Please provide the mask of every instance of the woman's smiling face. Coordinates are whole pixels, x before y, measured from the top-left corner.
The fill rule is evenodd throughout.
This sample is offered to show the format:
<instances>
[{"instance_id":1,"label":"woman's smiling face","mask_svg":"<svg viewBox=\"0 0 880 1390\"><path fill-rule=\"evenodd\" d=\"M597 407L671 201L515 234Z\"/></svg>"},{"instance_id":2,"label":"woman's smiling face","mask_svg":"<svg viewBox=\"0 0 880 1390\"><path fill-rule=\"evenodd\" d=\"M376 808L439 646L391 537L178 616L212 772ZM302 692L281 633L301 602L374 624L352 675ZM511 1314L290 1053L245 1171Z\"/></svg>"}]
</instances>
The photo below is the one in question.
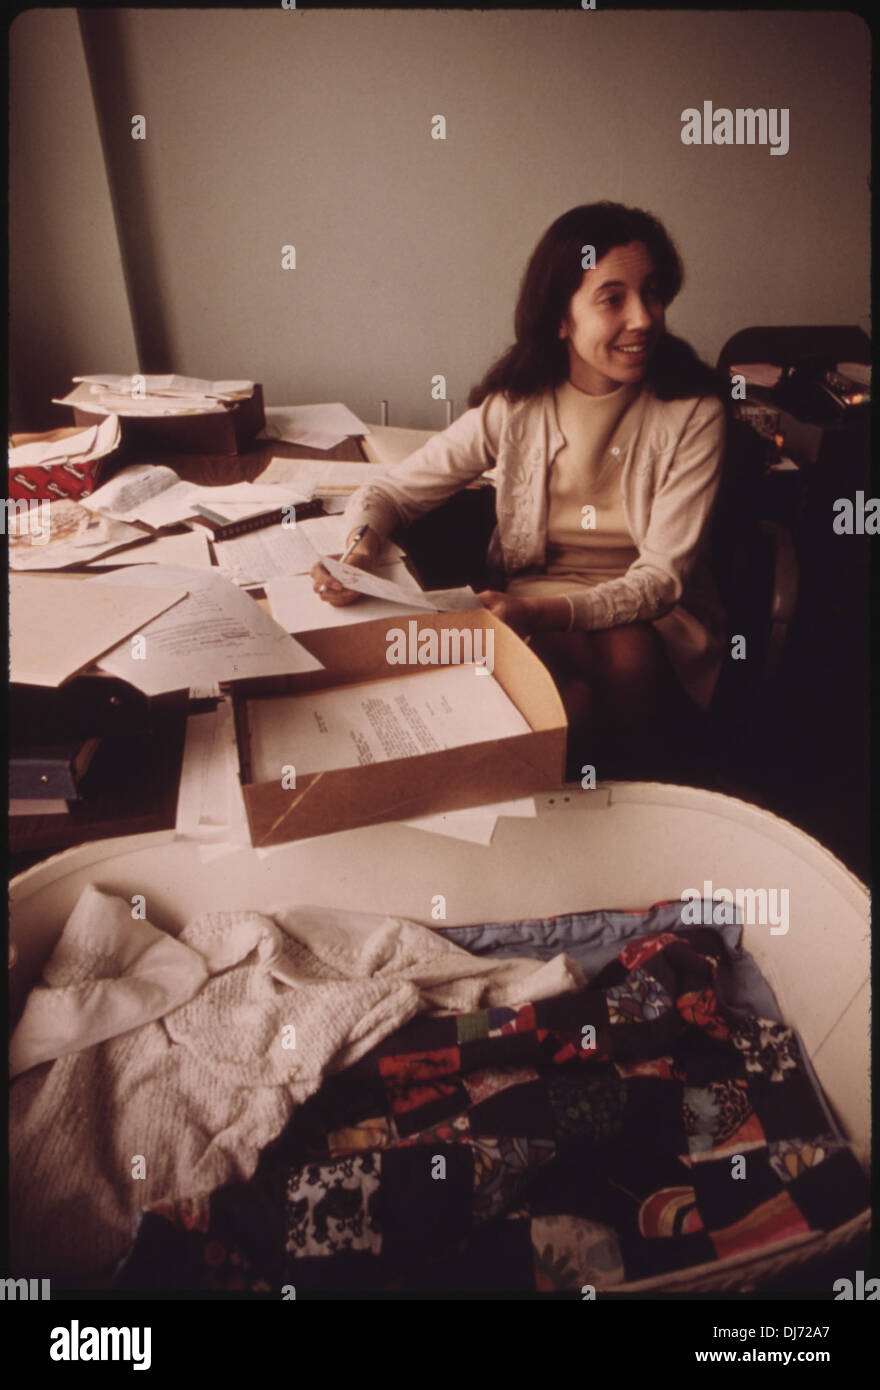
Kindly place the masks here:
<instances>
[{"instance_id":1,"label":"woman's smiling face","mask_svg":"<svg viewBox=\"0 0 880 1390\"><path fill-rule=\"evenodd\" d=\"M566 341L569 358L569 380L580 390L593 395L608 394L619 385L637 382L645 377L650 352L663 332L665 312L651 255L643 243L635 241L624 246L613 248L592 269L585 272L580 287L571 299L567 318L560 327L559 336Z\"/></svg>"}]
</instances>

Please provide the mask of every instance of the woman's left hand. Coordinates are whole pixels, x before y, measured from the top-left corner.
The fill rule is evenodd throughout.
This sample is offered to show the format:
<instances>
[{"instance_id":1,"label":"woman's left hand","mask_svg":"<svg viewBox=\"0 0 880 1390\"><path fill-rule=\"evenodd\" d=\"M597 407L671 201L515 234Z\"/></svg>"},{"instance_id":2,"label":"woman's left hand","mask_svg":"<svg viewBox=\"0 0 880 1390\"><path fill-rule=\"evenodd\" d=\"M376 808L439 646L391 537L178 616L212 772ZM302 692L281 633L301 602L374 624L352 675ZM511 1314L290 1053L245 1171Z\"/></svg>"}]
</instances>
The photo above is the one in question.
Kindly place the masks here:
<instances>
[{"instance_id":1,"label":"woman's left hand","mask_svg":"<svg viewBox=\"0 0 880 1390\"><path fill-rule=\"evenodd\" d=\"M480 592L477 596L482 605L521 636L531 635L535 616L532 603L528 599L515 597L500 591L487 590Z\"/></svg>"}]
</instances>

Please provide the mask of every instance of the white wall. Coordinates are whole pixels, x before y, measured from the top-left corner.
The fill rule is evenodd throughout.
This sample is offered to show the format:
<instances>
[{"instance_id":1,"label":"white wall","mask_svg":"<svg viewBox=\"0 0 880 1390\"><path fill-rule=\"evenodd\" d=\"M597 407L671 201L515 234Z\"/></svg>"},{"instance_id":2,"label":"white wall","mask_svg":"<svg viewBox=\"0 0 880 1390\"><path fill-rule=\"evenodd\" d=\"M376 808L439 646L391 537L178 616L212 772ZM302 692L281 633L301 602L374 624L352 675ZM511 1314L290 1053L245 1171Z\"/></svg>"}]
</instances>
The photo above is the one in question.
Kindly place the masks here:
<instances>
[{"instance_id":1,"label":"white wall","mask_svg":"<svg viewBox=\"0 0 880 1390\"><path fill-rule=\"evenodd\" d=\"M137 370L137 356L99 133L75 10L32 10L18 16L10 30L10 181L9 186L11 426L24 429L71 422L70 413L48 407L51 396L67 392L71 375L116 362L121 373Z\"/></svg>"},{"instance_id":2,"label":"white wall","mask_svg":"<svg viewBox=\"0 0 880 1390\"><path fill-rule=\"evenodd\" d=\"M683 251L688 284L670 312L670 325L712 361L730 334L750 324L857 323L868 328L868 29L848 13L284 11L271 11L117 11L113 20L96 11L93 26L108 25L96 66L126 77L105 111L111 172L131 226L150 238L148 279L132 290L153 315L146 342L163 358L139 365L203 376L252 376L264 382L268 403L343 399L368 419L376 419L378 398L389 397L392 423L442 427L445 409L429 395L431 376L443 372L459 413L468 389L508 341L521 271L539 235L556 216L575 204L606 197L645 207L663 218ZM118 304L103 282L111 258L105 216L89 241L63 168L67 160L96 161L83 118L53 154L51 177L37 166L13 183L14 221L41 202L41 238L62 241L62 264L32 300L39 273L32 253L13 248L23 288L15 304L16 341L31 349L54 322L60 329L52 370L130 369ZM13 26L13 99L23 124L56 126L40 112L59 78L81 87L82 57L68 11L26 13ZM718 106L776 106L790 109L790 153L773 157L767 147L684 147L680 112L706 99ZM55 34L37 53L23 54L26 26ZM131 114L146 115L148 139L142 145L127 136ZM40 378L33 354L15 347L19 372ZM296 245L297 270L281 270L281 246ZM429 138L434 114L447 118L446 142Z\"/></svg>"}]
</instances>

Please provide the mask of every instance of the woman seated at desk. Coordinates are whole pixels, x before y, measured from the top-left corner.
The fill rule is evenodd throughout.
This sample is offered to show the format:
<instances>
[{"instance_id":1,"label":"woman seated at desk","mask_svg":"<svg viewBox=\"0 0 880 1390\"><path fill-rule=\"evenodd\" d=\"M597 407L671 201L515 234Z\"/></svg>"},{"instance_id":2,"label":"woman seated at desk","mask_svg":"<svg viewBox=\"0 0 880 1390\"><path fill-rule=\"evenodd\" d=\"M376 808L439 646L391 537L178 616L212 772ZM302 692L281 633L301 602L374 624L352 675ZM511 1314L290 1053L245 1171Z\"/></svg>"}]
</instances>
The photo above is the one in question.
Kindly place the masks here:
<instances>
[{"instance_id":1,"label":"woman seated at desk","mask_svg":"<svg viewBox=\"0 0 880 1390\"><path fill-rule=\"evenodd\" d=\"M683 740L695 704L708 706L720 667L725 638L723 616L699 559L719 479L726 416L712 374L686 343L665 333L664 311L682 286L683 270L677 251L659 221L642 211L607 202L574 208L555 221L540 240L525 271L515 315L516 341L469 394L469 408L455 423L354 494L346 513L352 530L369 527L349 561L370 568L388 532L436 506L496 464L497 525L488 551L499 585L478 595L485 606L530 641L558 684L570 725L570 755L600 751L599 776L662 776ZM356 600L318 564L312 572L316 590L332 605Z\"/></svg>"}]
</instances>

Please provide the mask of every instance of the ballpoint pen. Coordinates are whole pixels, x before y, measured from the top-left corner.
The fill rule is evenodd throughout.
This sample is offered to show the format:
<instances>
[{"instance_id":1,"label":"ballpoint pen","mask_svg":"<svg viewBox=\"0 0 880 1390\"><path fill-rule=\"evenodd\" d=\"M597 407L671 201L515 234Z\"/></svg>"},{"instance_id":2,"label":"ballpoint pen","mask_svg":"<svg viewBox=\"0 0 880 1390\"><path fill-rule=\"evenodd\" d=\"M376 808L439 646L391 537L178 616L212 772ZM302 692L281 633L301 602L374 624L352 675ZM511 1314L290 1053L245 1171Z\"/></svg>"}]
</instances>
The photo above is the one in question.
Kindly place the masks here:
<instances>
[{"instance_id":1,"label":"ballpoint pen","mask_svg":"<svg viewBox=\"0 0 880 1390\"><path fill-rule=\"evenodd\" d=\"M363 537L366 533L368 529L368 525L364 523L357 531L343 553L340 558L340 563L344 563L357 544ZM318 592L322 594L326 592L327 586L323 584L319 586Z\"/></svg>"},{"instance_id":2,"label":"ballpoint pen","mask_svg":"<svg viewBox=\"0 0 880 1390\"><path fill-rule=\"evenodd\" d=\"M357 531L344 552L340 558L340 563L344 563L355 547L366 533L368 529L368 525L364 523Z\"/></svg>"}]
</instances>

